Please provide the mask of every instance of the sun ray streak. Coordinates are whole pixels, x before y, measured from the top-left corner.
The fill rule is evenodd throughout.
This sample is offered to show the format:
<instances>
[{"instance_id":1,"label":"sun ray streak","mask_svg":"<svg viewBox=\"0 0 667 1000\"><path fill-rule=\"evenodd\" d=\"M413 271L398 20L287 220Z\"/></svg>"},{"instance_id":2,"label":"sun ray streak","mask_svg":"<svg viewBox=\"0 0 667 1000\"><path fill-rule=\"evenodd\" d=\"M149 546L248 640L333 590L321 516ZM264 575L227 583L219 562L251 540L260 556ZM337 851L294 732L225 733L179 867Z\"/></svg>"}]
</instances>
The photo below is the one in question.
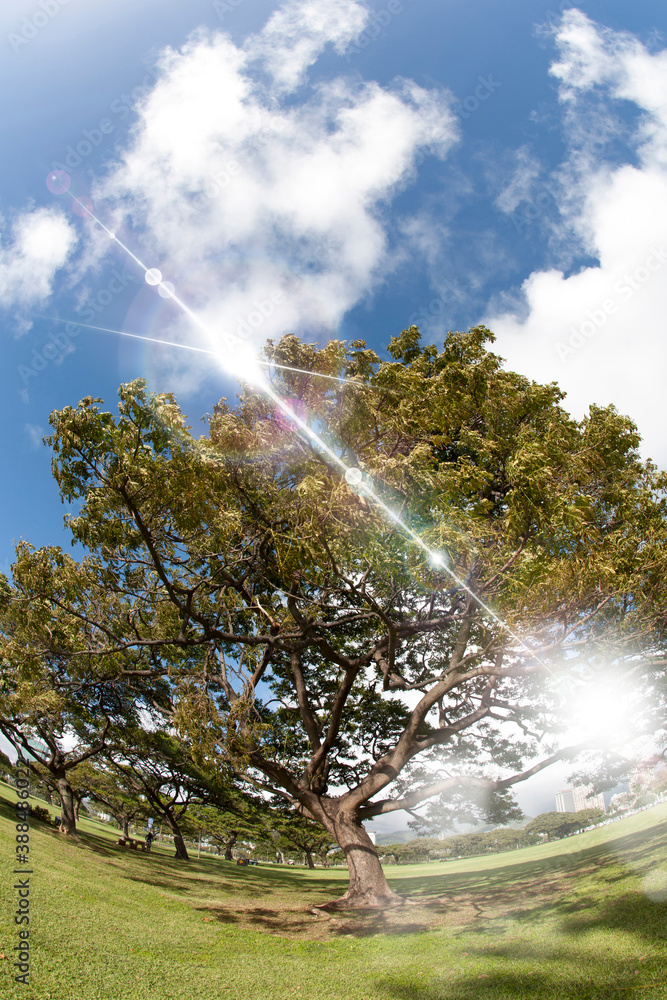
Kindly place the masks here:
<instances>
[{"instance_id":1,"label":"sun ray streak","mask_svg":"<svg viewBox=\"0 0 667 1000\"><path fill-rule=\"evenodd\" d=\"M74 323L81 328L110 333L130 338L209 355L216 356L218 352L212 350L181 343L147 336L113 328L108 328L84 323L79 320L64 319L36 314L36 318L59 323ZM363 384L352 379L348 379L277 363L256 359L257 363L265 367L294 372L338 382L344 384L362 388Z\"/></svg>"},{"instance_id":2,"label":"sun ray streak","mask_svg":"<svg viewBox=\"0 0 667 1000\"><path fill-rule=\"evenodd\" d=\"M524 641L449 567L438 552L430 549L426 542L394 511L382 499L369 484L364 484L363 492L392 521L445 573L477 603L505 632L519 647L549 672L554 673ZM215 342L216 334L176 293L172 286L163 283L161 272L144 264L93 212L91 208L69 191L70 197L80 206L83 215L89 217L143 270L148 283L165 289L165 296L173 301L211 341ZM357 470L347 464L266 382L260 375L251 379L286 415L292 424L299 428L344 474ZM119 331L107 331L138 339L144 339L168 346L215 355L222 368L242 378L239 372L233 370L220 351L209 350ZM236 344L246 346L238 337L224 333L223 337L228 348ZM259 359L253 356L251 361L257 364ZM107 328L90 327L106 331ZM246 356L245 360L250 363L250 357Z\"/></svg>"}]
</instances>

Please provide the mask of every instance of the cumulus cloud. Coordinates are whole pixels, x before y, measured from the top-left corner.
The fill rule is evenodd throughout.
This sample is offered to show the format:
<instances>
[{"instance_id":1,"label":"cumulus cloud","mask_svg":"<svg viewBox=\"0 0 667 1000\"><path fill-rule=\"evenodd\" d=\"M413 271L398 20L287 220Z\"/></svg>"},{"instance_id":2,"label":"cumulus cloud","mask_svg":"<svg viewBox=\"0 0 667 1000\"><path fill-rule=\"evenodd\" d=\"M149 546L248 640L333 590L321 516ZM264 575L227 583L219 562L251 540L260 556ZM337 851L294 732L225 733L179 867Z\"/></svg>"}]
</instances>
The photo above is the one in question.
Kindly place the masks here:
<instances>
[{"instance_id":1,"label":"cumulus cloud","mask_svg":"<svg viewBox=\"0 0 667 1000\"><path fill-rule=\"evenodd\" d=\"M0 301L5 308L33 306L45 300L51 294L56 273L66 262L77 244L77 237L74 229L59 210L41 208L21 214L13 224L9 241L0 247ZM24 322L20 329L26 329Z\"/></svg>"},{"instance_id":2,"label":"cumulus cloud","mask_svg":"<svg viewBox=\"0 0 667 1000\"><path fill-rule=\"evenodd\" d=\"M290 0L273 14L261 33L253 36L245 43L244 48L250 60L261 65L261 70L271 76L273 87L285 92L293 91L303 80L307 69L316 62L319 55L326 46L331 45L340 55L363 30L369 17L369 11L356 0L329 0L324 4L317 0Z\"/></svg>"},{"instance_id":3,"label":"cumulus cloud","mask_svg":"<svg viewBox=\"0 0 667 1000\"><path fill-rule=\"evenodd\" d=\"M577 417L583 415L589 403L613 403L636 420L645 439L645 452L667 465L667 443L661 427L667 350L664 325L667 306L667 51L650 53L635 37L603 28L575 9L566 12L555 36L560 55L550 71L559 82L559 95L563 104L570 154L559 172L562 194L559 206L569 240L596 261L574 273L554 269L532 273L523 284L523 308L488 315L484 321L499 335L498 348L511 366L539 380L557 380L568 393L565 403ZM608 131L610 108L618 117L618 133L627 127L627 105L630 101L638 118L626 163L586 144L582 122L594 121L598 110L604 131Z\"/></svg>"},{"instance_id":4,"label":"cumulus cloud","mask_svg":"<svg viewBox=\"0 0 667 1000\"><path fill-rule=\"evenodd\" d=\"M94 200L134 246L141 246L148 266L157 266L211 329L240 333L257 343L286 331L332 336L344 315L386 277L390 228L397 223L388 213L392 197L416 177L417 157L429 152L443 158L458 135L448 93L401 79L386 87L344 76L309 84L306 73L327 45L339 51L362 30L368 11L356 0L291 0L273 14L262 31L238 47L227 35L200 30L180 50L168 49L161 55L159 79L139 108L134 135L115 169L98 185Z\"/></svg>"}]
</instances>

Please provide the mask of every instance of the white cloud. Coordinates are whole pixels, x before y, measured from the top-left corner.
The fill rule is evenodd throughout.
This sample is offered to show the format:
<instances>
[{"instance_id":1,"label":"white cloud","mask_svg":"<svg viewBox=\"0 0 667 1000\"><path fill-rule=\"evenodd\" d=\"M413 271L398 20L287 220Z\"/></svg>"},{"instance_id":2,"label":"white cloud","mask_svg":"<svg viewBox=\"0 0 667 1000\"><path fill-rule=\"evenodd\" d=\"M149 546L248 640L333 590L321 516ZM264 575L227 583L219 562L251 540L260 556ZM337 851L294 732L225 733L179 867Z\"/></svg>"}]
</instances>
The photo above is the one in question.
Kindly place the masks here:
<instances>
[{"instance_id":1,"label":"white cloud","mask_svg":"<svg viewBox=\"0 0 667 1000\"><path fill-rule=\"evenodd\" d=\"M161 57L161 76L141 106L132 141L117 168L97 187L96 206L119 233L132 223L128 242L150 248L142 253L148 266L157 266L182 296L214 330L244 331L257 343L286 331L334 335L342 316L386 277L389 218L387 208L394 195L416 177L416 156L425 150L444 158L458 132L447 92L423 89L410 80L398 80L388 87L341 77L310 85L285 99L284 92L294 89L328 43L340 51L362 29L368 11L356 0L291 0L272 16L263 30L238 48L227 35L198 31L180 51L166 50ZM180 320L172 327L183 337L187 329Z\"/></svg>"},{"instance_id":2,"label":"white cloud","mask_svg":"<svg viewBox=\"0 0 667 1000\"><path fill-rule=\"evenodd\" d=\"M574 9L565 13L556 37L561 57L550 69L559 82L571 152L558 175L565 193L559 207L570 236L598 262L566 276L561 270L534 272L523 283L525 310L490 314L484 321L498 334L498 349L511 366L538 380L557 380L568 393L565 403L577 417L584 415L589 403L613 404L636 420L644 437L646 453L667 465L667 442L663 430L663 404L667 354L665 319L667 306L667 52L651 53L631 36L600 27ZM597 107L607 130L610 104L620 113L620 100L633 102L641 117L633 142L636 163L610 162L587 146L581 122L594 120Z\"/></svg>"},{"instance_id":3,"label":"white cloud","mask_svg":"<svg viewBox=\"0 0 667 1000\"><path fill-rule=\"evenodd\" d=\"M45 433L43 428L38 425L35 425L30 423L26 423L24 428L29 438L32 450L37 450L42 444L42 439Z\"/></svg>"},{"instance_id":4,"label":"white cloud","mask_svg":"<svg viewBox=\"0 0 667 1000\"><path fill-rule=\"evenodd\" d=\"M506 213L512 213L521 201L530 199L533 186L540 173L540 166L537 160L530 152L527 146L521 146L514 154L515 163L511 177L497 196L494 202L500 210Z\"/></svg>"},{"instance_id":5,"label":"white cloud","mask_svg":"<svg viewBox=\"0 0 667 1000\"><path fill-rule=\"evenodd\" d=\"M11 241L8 245L0 246L0 301L5 308L32 306L45 300L51 293L56 272L64 265L75 247L77 239L74 229L59 210L41 208L23 214L17 218L12 228Z\"/></svg>"},{"instance_id":6,"label":"white cloud","mask_svg":"<svg viewBox=\"0 0 667 1000\"><path fill-rule=\"evenodd\" d=\"M332 45L339 54L362 32L369 17L369 11L356 0L329 0L325 3L315 0L288 0L269 20L261 33L248 39L244 47L251 61L261 62L261 68L271 75L274 89L286 92L294 90L303 80L307 69L316 62L319 55L327 45Z\"/></svg>"}]
</instances>

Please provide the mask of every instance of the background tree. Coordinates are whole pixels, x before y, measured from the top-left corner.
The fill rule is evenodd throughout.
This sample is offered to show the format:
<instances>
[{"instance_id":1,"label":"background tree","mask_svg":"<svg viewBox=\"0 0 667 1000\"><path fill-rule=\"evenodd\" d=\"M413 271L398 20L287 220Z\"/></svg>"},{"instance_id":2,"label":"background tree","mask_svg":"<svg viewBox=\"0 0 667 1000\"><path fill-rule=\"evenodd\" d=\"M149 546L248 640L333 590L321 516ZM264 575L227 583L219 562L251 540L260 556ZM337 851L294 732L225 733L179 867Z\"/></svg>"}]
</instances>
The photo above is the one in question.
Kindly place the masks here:
<instances>
[{"instance_id":1,"label":"background tree","mask_svg":"<svg viewBox=\"0 0 667 1000\"><path fill-rule=\"evenodd\" d=\"M237 842L262 838L265 834L267 807L257 799L250 796L237 789L230 789L224 794L229 808L223 808L208 804L197 804L189 807L181 824L182 829L192 838L196 839L201 835L216 845L219 853L223 853L225 860L233 861L233 850Z\"/></svg>"},{"instance_id":2,"label":"background tree","mask_svg":"<svg viewBox=\"0 0 667 1000\"><path fill-rule=\"evenodd\" d=\"M485 345L494 338L483 328L449 336L442 351L421 345L415 327L390 341L391 362L383 362L361 342L316 349L290 336L268 351L271 359L315 374L278 371L274 386L308 418L290 421L267 393L247 389L235 411L223 401L214 410L207 439L193 441L172 396L149 397L140 382L122 386L118 420L88 399L52 414L54 469L64 500L81 506L69 523L74 539L90 551L77 598L58 596L57 615L84 615L89 671L93 677L106 657L149 656L148 674L170 686L175 726L206 761L228 760L240 777L281 798L321 825L344 851L351 877L344 905L386 905L399 899L389 888L362 821L455 794L484 793L485 816L513 808L505 793L514 784L575 750L557 748L561 695L552 682L587 667L605 676L608 663L648 684L664 651L666 541L665 477L639 458L636 427L612 408L592 407L584 421L574 421L560 408L561 392L506 371ZM32 598L55 610L51 575L32 575ZM349 485L341 476L338 459L363 471L363 483ZM430 563L410 530L441 556ZM409 521L408 532L398 524L396 511ZM318 376L347 377L345 386Z\"/></svg>"},{"instance_id":3,"label":"background tree","mask_svg":"<svg viewBox=\"0 0 667 1000\"><path fill-rule=\"evenodd\" d=\"M108 691L92 689L85 696L80 692L75 704L50 683L57 671L52 663L27 674L4 660L0 685L0 731L19 753L27 759L38 782L52 789L60 799L60 833L75 837L77 815L85 789L79 789L71 776L82 763L100 754L105 747L113 715L118 707L116 699Z\"/></svg>"},{"instance_id":4,"label":"background tree","mask_svg":"<svg viewBox=\"0 0 667 1000\"><path fill-rule=\"evenodd\" d=\"M135 823L140 819L145 819L147 815L145 801L136 788L123 782L121 774L102 767L99 762L87 761L77 767L73 773L74 779L85 788L87 797L94 802L105 807L119 826L122 836L127 839L130 835L129 830L130 823Z\"/></svg>"},{"instance_id":5,"label":"background tree","mask_svg":"<svg viewBox=\"0 0 667 1000\"><path fill-rule=\"evenodd\" d=\"M95 647L94 631L85 622L109 615L108 596L103 587L86 588L90 579L85 560L80 564L52 546L35 552L27 543L18 544L11 585L4 576L0 580L0 731L31 763L33 773L40 784L56 793L60 801L60 833L75 835L77 814L87 789L73 778L74 773L84 777L83 765L108 749L112 727L120 721L136 723L136 693L127 682L118 684L119 657L102 653L91 670L91 646Z\"/></svg>"},{"instance_id":6,"label":"background tree","mask_svg":"<svg viewBox=\"0 0 667 1000\"><path fill-rule=\"evenodd\" d=\"M311 870L315 868L315 856L324 865L328 864L327 857L328 852L337 845L332 843L330 834L319 824L299 814L293 809L283 806L274 806L265 820L265 825L278 834L278 839L274 842L277 850L283 850L300 851L305 858L306 863Z\"/></svg>"},{"instance_id":7,"label":"background tree","mask_svg":"<svg viewBox=\"0 0 667 1000\"><path fill-rule=\"evenodd\" d=\"M189 806L201 802L201 786L193 773L195 769L186 749L182 747L178 738L165 732L136 730L130 734L124 733L106 760L110 773L119 776L125 788L136 796L141 796L150 810L169 828L173 837L176 859L189 861L182 824Z\"/></svg>"},{"instance_id":8,"label":"background tree","mask_svg":"<svg viewBox=\"0 0 667 1000\"><path fill-rule=\"evenodd\" d=\"M569 813L549 812L541 814L526 825L525 832L529 834L533 833L546 835L548 842L553 838L557 839L567 836L576 831L605 819L605 812L596 808L591 808Z\"/></svg>"}]
</instances>

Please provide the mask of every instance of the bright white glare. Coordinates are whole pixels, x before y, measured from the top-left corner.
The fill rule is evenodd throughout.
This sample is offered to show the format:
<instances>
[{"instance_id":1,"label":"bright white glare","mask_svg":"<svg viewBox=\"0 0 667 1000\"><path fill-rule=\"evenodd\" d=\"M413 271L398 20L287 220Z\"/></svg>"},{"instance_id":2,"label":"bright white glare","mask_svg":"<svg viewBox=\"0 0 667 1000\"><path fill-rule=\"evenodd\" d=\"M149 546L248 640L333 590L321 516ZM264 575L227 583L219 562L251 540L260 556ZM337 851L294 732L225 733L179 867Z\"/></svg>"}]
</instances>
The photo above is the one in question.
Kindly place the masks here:
<instances>
[{"instance_id":1,"label":"bright white glare","mask_svg":"<svg viewBox=\"0 0 667 1000\"><path fill-rule=\"evenodd\" d=\"M447 560L445 556L438 552L432 552L430 557L430 561L433 566L437 568L445 568L447 565Z\"/></svg>"},{"instance_id":2,"label":"bright white glare","mask_svg":"<svg viewBox=\"0 0 667 1000\"><path fill-rule=\"evenodd\" d=\"M642 890L647 897L653 901L659 903L667 903L667 865L652 871L645 878L642 883Z\"/></svg>"},{"instance_id":3,"label":"bright white glare","mask_svg":"<svg viewBox=\"0 0 667 1000\"><path fill-rule=\"evenodd\" d=\"M222 335L220 339L224 346L213 352L216 359L223 370L258 388L265 389L265 377L261 369L255 353L249 345L237 338L227 335Z\"/></svg>"},{"instance_id":4,"label":"bright white glare","mask_svg":"<svg viewBox=\"0 0 667 1000\"><path fill-rule=\"evenodd\" d=\"M155 268L152 268L145 271L145 280L149 285L154 286L159 285L162 281L162 275L159 269Z\"/></svg>"},{"instance_id":5,"label":"bright white glare","mask_svg":"<svg viewBox=\"0 0 667 1000\"><path fill-rule=\"evenodd\" d=\"M358 485L362 482L363 476L362 471L355 467L349 467L345 473L345 480L350 485Z\"/></svg>"},{"instance_id":6,"label":"bright white glare","mask_svg":"<svg viewBox=\"0 0 667 1000\"><path fill-rule=\"evenodd\" d=\"M633 724L633 710L635 706L636 694L628 683L611 673L594 680L576 679L563 690L565 717L570 726L571 732L578 742L592 742L602 746L618 746L630 743L636 735L636 728Z\"/></svg>"}]
</instances>

